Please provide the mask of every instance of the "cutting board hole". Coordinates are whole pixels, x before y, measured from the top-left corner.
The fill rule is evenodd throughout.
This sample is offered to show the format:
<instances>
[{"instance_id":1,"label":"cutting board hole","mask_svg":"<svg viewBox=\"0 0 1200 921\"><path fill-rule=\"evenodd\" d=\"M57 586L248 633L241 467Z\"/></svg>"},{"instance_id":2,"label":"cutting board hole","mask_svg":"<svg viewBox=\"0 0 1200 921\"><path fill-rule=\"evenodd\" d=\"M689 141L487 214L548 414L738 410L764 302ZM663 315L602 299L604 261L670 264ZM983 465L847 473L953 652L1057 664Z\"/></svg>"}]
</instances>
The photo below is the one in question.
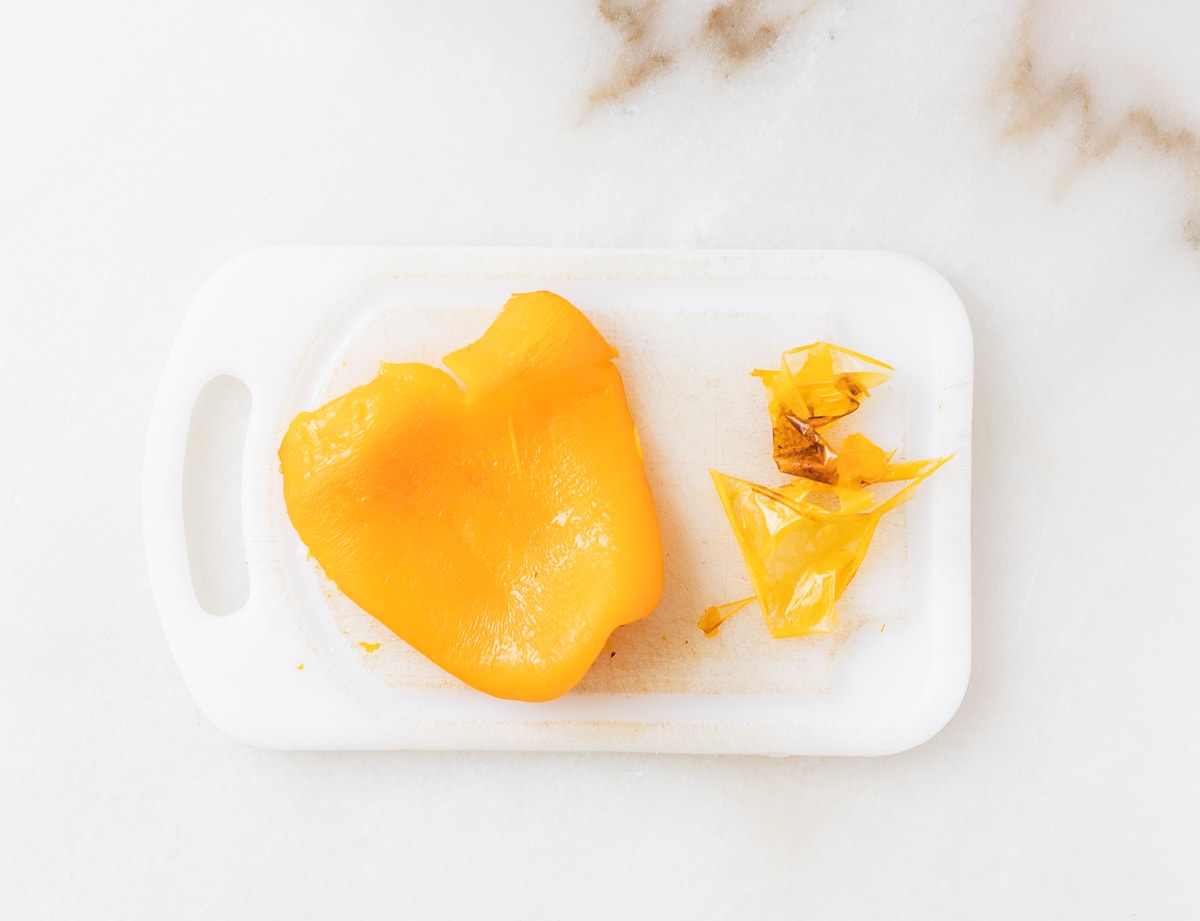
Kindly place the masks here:
<instances>
[{"instance_id":1,"label":"cutting board hole","mask_svg":"<svg viewBox=\"0 0 1200 921\"><path fill-rule=\"evenodd\" d=\"M243 458L252 397L246 384L233 376L219 376L209 381L199 392L192 412L183 470L184 530L194 594L201 607L210 614L224 616L242 609L249 597L249 573L242 526L241 492Z\"/></svg>"}]
</instances>

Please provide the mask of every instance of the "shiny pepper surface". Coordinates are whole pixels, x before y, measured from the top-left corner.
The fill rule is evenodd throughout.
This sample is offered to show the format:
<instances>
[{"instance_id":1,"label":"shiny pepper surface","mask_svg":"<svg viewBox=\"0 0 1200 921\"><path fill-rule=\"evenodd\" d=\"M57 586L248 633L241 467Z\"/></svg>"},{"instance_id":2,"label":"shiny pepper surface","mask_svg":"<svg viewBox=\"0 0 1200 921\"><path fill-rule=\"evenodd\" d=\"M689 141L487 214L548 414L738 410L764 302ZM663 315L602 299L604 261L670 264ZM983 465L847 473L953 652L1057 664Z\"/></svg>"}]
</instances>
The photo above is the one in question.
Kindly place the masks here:
<instances>
[{"instance_id":1,"label":"shiny pepper surface","mask_svg":"<svg viewBox=\"0 0 1200 921\"><path fill-rule=\"evenodd\" d=\"M560 697L582 678L615 628L648 615L660 599L663 581L663 552L657 519L614 351L581 312L556 294L539 292L514 296L480 339L443 359L455 376L426 364L384 364L375 380L293 420L280 449L287 513L312 556L344 594L437 664L474 688L499 697L535 701Z\"/></svg>"}]
</instances>

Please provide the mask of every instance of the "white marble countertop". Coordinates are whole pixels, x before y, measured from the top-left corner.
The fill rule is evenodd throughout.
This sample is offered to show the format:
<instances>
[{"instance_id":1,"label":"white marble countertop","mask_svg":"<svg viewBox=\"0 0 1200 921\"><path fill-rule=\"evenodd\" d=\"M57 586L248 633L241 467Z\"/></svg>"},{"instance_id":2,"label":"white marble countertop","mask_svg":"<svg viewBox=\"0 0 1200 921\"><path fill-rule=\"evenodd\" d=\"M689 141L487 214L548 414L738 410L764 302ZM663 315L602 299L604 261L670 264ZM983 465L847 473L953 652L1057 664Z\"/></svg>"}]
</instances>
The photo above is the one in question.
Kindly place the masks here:
<instances>
[{"instance_id":1,"label":"white marble countertop","mask_svg":"<svg viewBox=\"0 0 1200 921\"><path fill-rule=\"evenodd\" d=\"M1194 349L1200 336L1200 6L1177 2L767 3L408 2L64 3L0 11L0 363L0 570L5 588L0 673L0 917L48 917L448 917L1187 918L1200 902L1200 693L1196 453ZM201 718L172 664L149 593L138 515L141 455L151 399L182 316L200 282L230 256L257 245L306 243L664 247L890 248L924 259L950 279L966 303L976 338L973 676L960 713L938 737L907 754L879 759L772 759L663 756L262 752L226 739Z\"/></svg>"}]
</instances>

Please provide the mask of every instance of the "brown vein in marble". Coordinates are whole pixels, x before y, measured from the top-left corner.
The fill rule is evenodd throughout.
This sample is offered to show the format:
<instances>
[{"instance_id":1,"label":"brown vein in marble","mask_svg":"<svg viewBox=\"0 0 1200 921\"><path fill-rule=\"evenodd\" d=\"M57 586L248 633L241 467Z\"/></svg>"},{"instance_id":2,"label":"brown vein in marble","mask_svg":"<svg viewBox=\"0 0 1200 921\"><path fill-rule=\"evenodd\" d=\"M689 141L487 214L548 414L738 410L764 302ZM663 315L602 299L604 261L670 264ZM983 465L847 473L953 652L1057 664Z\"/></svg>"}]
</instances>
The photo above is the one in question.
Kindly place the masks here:
<instances>
[{"instance_id":1,"label":"brown vein in marble","mask_svg":"<svg viewBox=\"0 0 1200 921\"><path fill-rule=\"evenodd\" d=\"M593 104L619 102L669 69L680 54L689 48L686 41L676 50L664 50L667 43L661 33L660 0L597 0L597 8L604 21L621 35L622 45L613 74L588 97ZM700 33L692 43L714 49L725 64L725 75L769 53L790 21L786 16L768 20L760 15L761 0L733 0L709 8ZM798 13L803 16L806 8Z\"/></svg>"},{"instance_id":2,"label":"brown vein in marble","mask_svg":"<svg viewBox=\"0 0 1200 921\"><path fill-rule=\"evenodd\" d=\"M1006 132L1011 136L1025 136L1047 129L1069 115L1077 117L1080 132L1079 149L1081 162L1096 162L1104 160L1123 147L1133 147L1156 153L1174 162L1193 178L1193 213L1184 224L1183 231L1188 244L1200 250L1200 136L1189 127L1172 124L1145 106L1131 108L1115 121L1104 124L1096 111L1096 93L1090 82L1076 73L1053 82L1043 77L1033 46L1033 22L1038 5L1037 0L1031 0L1020 22L1017 59L1009 83L1010 95L1020 109Z\"/></svg>"},{"instance_id":3,"label":"brown vein in marble","mask_svg":"<svg viewBox=\"0 0 1200 921\"><path fill-rule=\"evenodd\" d=\"M766 54L776 42L788 22L784 19L755 23L758 14L759 0L733 0L733 2L718 5L710 10L705 23L705 32L708 38L715 43L722 55L733 65L739 66Z\"/></svg>"},{"instance_id":4,"label":"brown vein in marble","mask_svg":"<svg viewBox=\"0 0 1200 921\"><path fill-rule=\"evenodd\" d=\"M622 48L614 74L605 84L589 96L592 103L618 101L672 65L672 56L656 50L654 38L659 8L658 0L646 0L640 3L619 3L614 0L599 0L597 7L604 20L622 35Z\"/></svg>"}]
</instances>

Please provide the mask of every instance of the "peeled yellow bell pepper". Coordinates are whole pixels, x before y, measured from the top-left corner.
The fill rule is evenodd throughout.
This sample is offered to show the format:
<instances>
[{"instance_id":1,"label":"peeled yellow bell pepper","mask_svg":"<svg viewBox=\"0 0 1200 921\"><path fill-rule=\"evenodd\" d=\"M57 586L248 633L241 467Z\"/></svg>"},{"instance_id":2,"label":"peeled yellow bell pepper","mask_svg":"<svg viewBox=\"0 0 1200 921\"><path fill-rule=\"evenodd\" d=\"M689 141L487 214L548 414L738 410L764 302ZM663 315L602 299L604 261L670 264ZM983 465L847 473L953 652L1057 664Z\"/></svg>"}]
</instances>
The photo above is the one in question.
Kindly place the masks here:
<instances>
[{"instance_id":1,"label":"peeled yellow bell pepper","mask_svg":"<svg viewBox=\"0 0 1200 921\"><path fill-rule=\"evenodd\" d=\"M384 364L375 380L293 420L280 449L285 499L290 519L315 560L347 596L448 672L481 691L504 698L539 701L563 695L582 678L615 628L648 615L660 599L663 583L663 553L659 526L614 351L582 313L556 294L540 292L514 296L480 339L443 359L454 375L425 364Z\"/></svg>"}]
</instances>

